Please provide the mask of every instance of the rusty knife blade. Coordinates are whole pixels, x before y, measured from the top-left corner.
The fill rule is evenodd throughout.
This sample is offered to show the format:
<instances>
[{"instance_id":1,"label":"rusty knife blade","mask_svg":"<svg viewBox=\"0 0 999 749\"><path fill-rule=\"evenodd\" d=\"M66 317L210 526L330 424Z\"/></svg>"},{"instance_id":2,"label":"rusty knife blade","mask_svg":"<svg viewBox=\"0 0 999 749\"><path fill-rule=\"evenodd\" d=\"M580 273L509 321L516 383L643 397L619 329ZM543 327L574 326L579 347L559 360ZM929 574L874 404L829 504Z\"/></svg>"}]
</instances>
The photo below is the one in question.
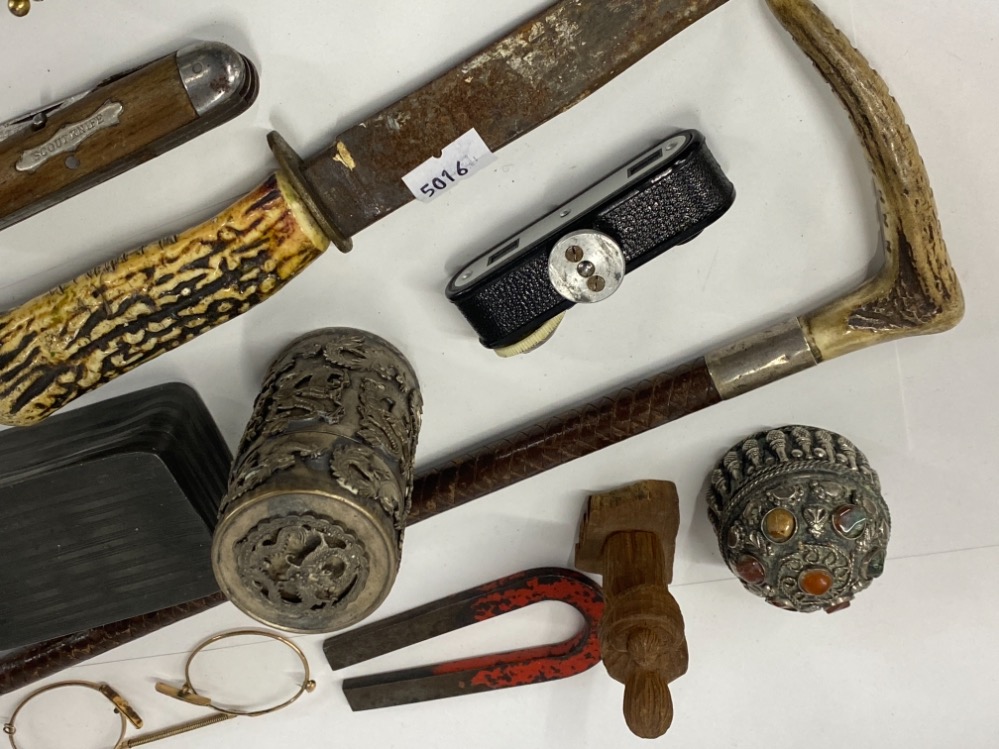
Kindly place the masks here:
<instances>
[{"instance_id":1,"label":"rusty knife blade","mask_svg":"<svg viewBox=\"0 0 999 749\"><path fill-rule=\"evenodd\" d=\"M727 0L560 0L474 56L404 98L339 135L331 144L300 165L298 187L308 193L308 203L322 225L332 226L345 241L336 243L348 250L350 237L413 199L402 178L471 129L475 129L493 152L574 105L693 23L724 4Z\"/></svg>"}]
</instances>

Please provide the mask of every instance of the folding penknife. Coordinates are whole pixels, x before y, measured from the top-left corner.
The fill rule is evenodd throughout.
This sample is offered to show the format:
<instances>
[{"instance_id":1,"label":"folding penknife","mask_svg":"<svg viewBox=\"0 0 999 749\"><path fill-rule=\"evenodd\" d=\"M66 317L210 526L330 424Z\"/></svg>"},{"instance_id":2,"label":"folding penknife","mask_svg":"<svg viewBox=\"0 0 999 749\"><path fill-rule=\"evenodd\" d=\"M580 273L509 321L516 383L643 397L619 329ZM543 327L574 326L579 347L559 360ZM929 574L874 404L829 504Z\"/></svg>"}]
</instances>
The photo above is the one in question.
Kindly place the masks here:
<instances>
[{"instance_id":1,"label":"folding penknife","mask_svg":"<svg viewBox=\"0 0 999 749\"><path fill-rule=\"evenodd\" d=\"M250 60L222 43L198 43L134 69L110 77L94 87L0 124L0 230L138 165L214 127L246 110L254 101L258 88L257 74Z\"/></svg>"}]
</instances>

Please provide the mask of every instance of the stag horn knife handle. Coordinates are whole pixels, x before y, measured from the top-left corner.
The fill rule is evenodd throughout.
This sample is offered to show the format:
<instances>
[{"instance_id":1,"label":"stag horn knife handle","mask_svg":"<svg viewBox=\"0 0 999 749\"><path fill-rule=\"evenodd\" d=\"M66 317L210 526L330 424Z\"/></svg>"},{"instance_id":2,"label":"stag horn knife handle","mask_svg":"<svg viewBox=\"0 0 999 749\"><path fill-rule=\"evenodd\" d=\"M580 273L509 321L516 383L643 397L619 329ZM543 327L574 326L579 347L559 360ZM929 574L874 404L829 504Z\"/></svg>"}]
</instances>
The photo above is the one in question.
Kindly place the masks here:
<instances>
[{"instance_id":1,"label":"stag horn knife handle","mask_svg":"<svg viewBox=\"0 0 999 749\"><path fill-rule=\"evenodd\" d=\"M666 587L671 581L676 538L679 526L679 504L675 484L663 481L645 481L612 492L590 496L580 528L574 564L584 571L603 575L606 607L600 630L601 653L608 672L613 678L625 684L624 713L627 724L634 734L644 738L655 738L665 734L673 721L673 706L668 684L685 673L689 663L682 615L677 603Z\"/></svg>"},{"instance_id":2,"label":"stag horn knife handle","mask_svg":"<svg viewBox=\"0 0 999 749\"><path fill-rule=\"evenodd\" d=\"M284 177L277 173L216 217L181 234L148 245L105 264L0 316L0 424L20 426L38 422L75 398L237 316L273 295L326 249L328 243Z\"/></svg>"}]
</instances>

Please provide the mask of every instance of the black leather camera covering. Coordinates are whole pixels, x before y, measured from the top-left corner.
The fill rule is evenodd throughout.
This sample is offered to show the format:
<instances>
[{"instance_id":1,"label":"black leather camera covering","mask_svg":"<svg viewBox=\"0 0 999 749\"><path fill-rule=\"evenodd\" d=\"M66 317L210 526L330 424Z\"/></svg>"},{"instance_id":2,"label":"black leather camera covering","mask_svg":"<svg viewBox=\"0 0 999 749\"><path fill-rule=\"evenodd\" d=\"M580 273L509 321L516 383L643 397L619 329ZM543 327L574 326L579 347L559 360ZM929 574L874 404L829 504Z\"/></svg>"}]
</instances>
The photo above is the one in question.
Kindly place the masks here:
<instances>
[{"instance_id":1,"label":"black leather camera covering","mask_svg":"<svg viewBox=\"0 0 999 749\"><path fill-rule=\"evenodd\" d=\"M542 240L516 260L499 267L465 289L456 289L454 278L448 286L447 295L477 332L483 345L489 348L498 348L518 343L554 316L575 305L558 293L549 279L548 260L552 247L566 234L584 229L593 229L607 234L620 244L626 260L627 274L674 246L689 241L724 214L735 200L735 189L711 154L702 135L696 131L685 131L692 136L684 147L652 173L615 194L599 206Z\"/></svg>"}]
</instances>

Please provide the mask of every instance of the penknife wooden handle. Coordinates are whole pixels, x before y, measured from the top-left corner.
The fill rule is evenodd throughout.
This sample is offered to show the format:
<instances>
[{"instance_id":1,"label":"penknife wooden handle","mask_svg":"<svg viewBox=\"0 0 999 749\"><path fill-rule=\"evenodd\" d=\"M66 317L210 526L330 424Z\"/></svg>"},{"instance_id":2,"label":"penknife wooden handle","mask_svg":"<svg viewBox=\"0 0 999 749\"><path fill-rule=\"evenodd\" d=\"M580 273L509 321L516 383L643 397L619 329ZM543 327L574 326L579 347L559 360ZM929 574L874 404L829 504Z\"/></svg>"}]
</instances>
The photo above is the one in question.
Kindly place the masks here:
<instances>
[{"instance_id":1,"label":"penknife wooden handle","mask_svg":"<svg viewBox=\"0 0 999 749\"><path fill-rule=\"evenodd\" d=\"M82 394L244 312L273 295L329 246L284 176L274 175L212 220L178 235L144 246L0 315L0 425L26 425L39 421Z\"/></svg>"},{"instance_id":2,"label":"penknife wooden handle","mask_svg":"<svg viewBox=\"0 0 999 749\"><path fill-rule=\"evenodd\" d=\"M251 106L257 92L257 75L251 62L231 48L218 42L193 45L134 70L113 77L86 92L0 125L0 230L144 162L237 115Z\"/></svg>"}]
</instances>

